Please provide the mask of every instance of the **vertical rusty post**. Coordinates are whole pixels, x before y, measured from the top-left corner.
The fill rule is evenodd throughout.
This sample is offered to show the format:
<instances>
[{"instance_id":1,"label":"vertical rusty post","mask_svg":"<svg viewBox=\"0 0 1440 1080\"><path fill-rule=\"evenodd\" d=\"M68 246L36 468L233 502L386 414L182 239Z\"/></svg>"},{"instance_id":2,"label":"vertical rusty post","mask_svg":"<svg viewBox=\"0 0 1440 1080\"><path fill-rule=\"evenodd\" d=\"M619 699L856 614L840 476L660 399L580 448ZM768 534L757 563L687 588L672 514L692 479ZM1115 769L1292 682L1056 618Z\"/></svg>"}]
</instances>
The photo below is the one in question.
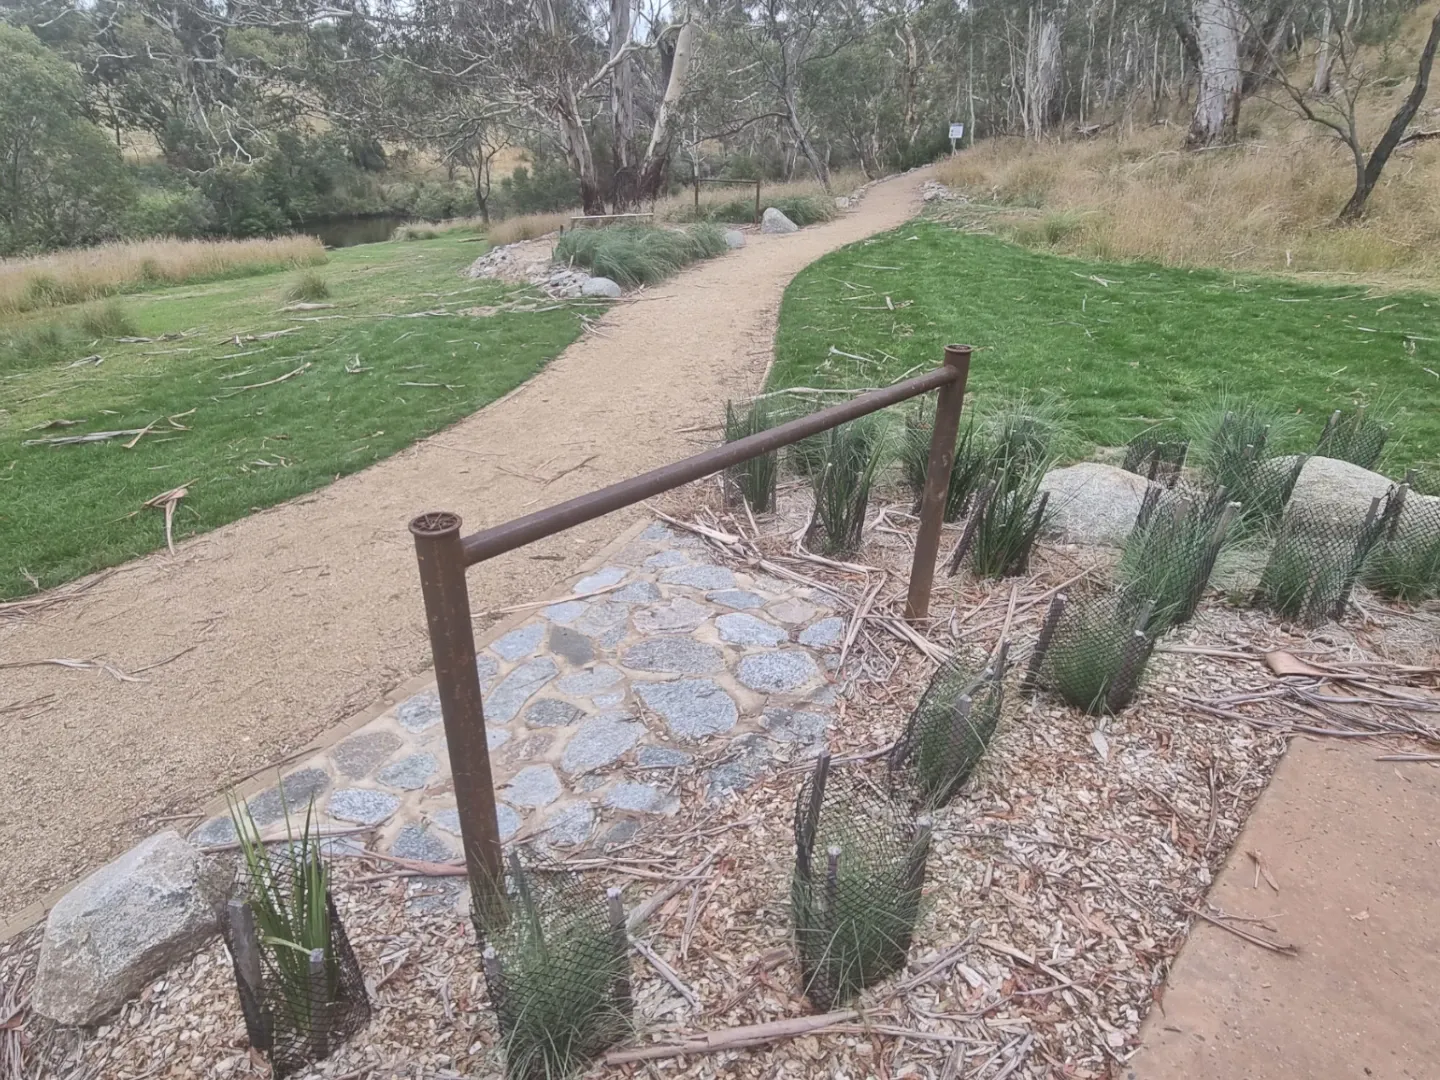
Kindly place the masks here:
<instances>
[{"instance_id":1,"label":"vertical rusty post","mask_svg":"<svg viewBox=\"0 0 1440 1080\"><path fill-rule=\"evenodd\" d=\"M926 480L922 498L920 516L904 614L908 621L927 617L961 411L970 365L971 347L963 345L947 345L944 350L944 365L956 373L956 379L939 389L929 450Z\"/></svg>"},{"instance_id":2,"label":"vertical rusty post","mask_svg":"<svg viewBox=\"0 0 1440 1080\"><path fill-rule=\"evenodd\" d=\"M500 894L503 884L501 848L476 657L459 515L434 511L414 518L409 527L414 539L468 875L478 925L491 926L501 913Z\"/></svg>"}]
</instances>

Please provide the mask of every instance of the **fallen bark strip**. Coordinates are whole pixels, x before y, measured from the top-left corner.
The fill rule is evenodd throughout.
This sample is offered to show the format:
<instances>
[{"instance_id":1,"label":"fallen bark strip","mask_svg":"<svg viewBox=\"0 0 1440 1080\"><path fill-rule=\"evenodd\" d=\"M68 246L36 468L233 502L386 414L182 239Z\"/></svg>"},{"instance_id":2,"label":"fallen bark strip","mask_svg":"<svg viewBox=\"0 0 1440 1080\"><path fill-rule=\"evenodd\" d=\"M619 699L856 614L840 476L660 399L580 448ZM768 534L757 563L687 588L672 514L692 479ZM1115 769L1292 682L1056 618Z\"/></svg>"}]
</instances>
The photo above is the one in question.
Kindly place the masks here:
<instances>
[{"instance_id":1,"label":"fallen bark strip","mask_svg":"<svg viewBox=\"0 0 1440 1080\"><path fill-rule=\"evenodd\" d=\"M830 1026L845 1023L860 1017L860 1012L854 1009L723 1029L698 1034L679 1043L663 1044L627 1050L611 1051L604 1056L605 1065L614 1065L747 1048L821 1032Z\"/></svg>"}]
</instances>

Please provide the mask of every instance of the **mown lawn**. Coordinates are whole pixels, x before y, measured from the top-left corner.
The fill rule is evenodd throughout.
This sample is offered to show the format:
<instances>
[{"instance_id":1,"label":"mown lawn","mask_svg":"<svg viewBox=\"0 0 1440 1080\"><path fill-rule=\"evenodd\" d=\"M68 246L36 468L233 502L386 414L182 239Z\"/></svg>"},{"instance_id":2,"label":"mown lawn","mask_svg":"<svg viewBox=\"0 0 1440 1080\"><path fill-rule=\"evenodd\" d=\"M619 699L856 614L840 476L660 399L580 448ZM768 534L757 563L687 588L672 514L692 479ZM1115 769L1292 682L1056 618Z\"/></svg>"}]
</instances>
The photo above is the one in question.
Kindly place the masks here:
<instances>
[{"instance_id":1,"label":"mown lawn","mask_svg":"<svg viewBox=\"0 0 1440 1080\"><path fill-rule=\"evenodd\" d=\"M138 336L184 333L181 338L124 344L103 338L37 365L32 358L0 347L0 598L18 597L130 559L163 545L163 514L142 504L183 483L190 489L175 513L175 539L203 532L360 470L489 403L532 376L580 333L578 313L568 308L483 315L467 312L526 298L525 290L457 276L485 247L453 236L427 241L369 245L331 252L328 264L314 269L328 284L331 308L283 312L296 271L143 292L117 301ZM128 450L129 437L82 445L24 446L26 440L153 426L153 431ZM46 321L76 320L76 309L53 309L0 325L0 342ZM439 316L389 317L424 311L445 312ZM257 335L292 328L267 340ZM101 363L75 363L98 354Z\"/></svg>"},{"instance_id":2,"label":"mown lawn","mask_svg":"<svg viewBox=\"0 0 1440 1080\"><path fill-rule=\"evenodd\" d=\"M1026 249L989 235L967 233L936 222L915 221L895 231L832 253L806 269L789 286L782 304L771 388L879 385L940 362L943 344L960 341L977 347L969 386L978 397L1027 390L1053 390L1069 400L1078 436L1092 444L1117 446L1152 423L1186 416L1226 391L1268 400L1300 414L1296 447L1312 445L1331 410L1365 402L1394 410L1398 425L1384 464L1392 476L1417 465L1433 485L1440 473L1440 297L1382 293L1362 286L1335 287L1217 272L1075 260ZM834 355L832 348L862 359Z\"/></svg>"}]
</instances>

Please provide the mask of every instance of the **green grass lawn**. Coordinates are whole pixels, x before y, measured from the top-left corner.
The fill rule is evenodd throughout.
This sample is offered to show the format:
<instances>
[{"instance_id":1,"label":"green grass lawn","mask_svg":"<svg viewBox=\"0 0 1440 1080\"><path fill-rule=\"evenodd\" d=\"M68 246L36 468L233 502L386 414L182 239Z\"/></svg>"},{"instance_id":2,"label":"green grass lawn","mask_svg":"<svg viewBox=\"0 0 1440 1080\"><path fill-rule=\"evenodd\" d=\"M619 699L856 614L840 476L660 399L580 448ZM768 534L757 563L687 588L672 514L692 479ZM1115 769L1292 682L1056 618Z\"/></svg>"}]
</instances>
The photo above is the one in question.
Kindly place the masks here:
<instances>
[{"instance_id":1,"label":"green grass lawn","mask_svg":"<svg viewBox=\"0 0 1440 1080\"><path fill-rule=\"evenodd\" d=\"M1364 403L1389 407L1398 424L1383 465L1392 476L1418 465L1433 485L1440 473L1440 297L1381 293L1362 286L1334 287L1216 272L1073 260L1023 248L994 237L918 220L890 233L841 249L805 269L789 286L782 304L771 388L879 385L940 363L943 344L957 342L976 346L969 386L978 397L1027 390L1058 392L1069 401L1077 434L1089 444L1119 445L1155 421L1186 417L1224 391L1268 400L1299 415L1296 448L1312 446L1332 409ZM863 359L834 355L831 348Z\"/></svg>"},{"instance_id":2,"label":"green grass lawn","mask_svg":"<svg viewBox=\"0 0 1440 1080\"><path fill-rule=\"evenodd\" d=\"M183 483L190 488L175 514L175 539L204 532L362 469L489 403L533 375L581 332L577 312L567 307L532 312L504 311L487 316L466 312L525 298L526 290L458 275L485 247L453 235L433 240L369 245L335 251L315 272L325 280L332 309L281 312L300 272L282 272L140 293L118 301L127 322L142 336L183 333L183 338L123 344L107 338L61 347L37 364L34 353L3 348L6 339L29 336L45 322L78 322L78 309L50 309L0 326L0 598L15 598L163 547L163 513L143 503ZM149 426L154 430L128 450L129 437L84 445L24 446L25 440ZM420 311L444 311L439 317L381 318ZM292 329L282 336L249 341L249 336ZM80 421L70 426L43 427L58 420ZM102 363L74 364L96 354Z\"/></svg>"}]
</instances>

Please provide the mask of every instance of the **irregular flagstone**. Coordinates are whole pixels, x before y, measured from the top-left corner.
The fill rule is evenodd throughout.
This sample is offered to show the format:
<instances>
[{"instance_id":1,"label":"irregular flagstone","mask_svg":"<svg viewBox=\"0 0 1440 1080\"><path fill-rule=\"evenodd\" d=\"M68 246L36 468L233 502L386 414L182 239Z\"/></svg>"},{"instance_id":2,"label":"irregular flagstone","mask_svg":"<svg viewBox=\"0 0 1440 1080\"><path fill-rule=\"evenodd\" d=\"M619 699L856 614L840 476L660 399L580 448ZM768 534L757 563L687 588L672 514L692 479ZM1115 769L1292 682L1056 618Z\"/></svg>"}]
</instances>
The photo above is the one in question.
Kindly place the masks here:
<instances>
[{"instance_id":1,"label":"irregular flagstone","mask_svg":"<svg viewBox=\"0 0 1440 1080\"><path fill-rule=\"evenodd\" d=\"M813 605L793 597L788 597L769 606L768 610L777 619L782 622L793 625L806 623L813 619L818 613L818 609Z\"/></svg>"},{"instance_id":2,"label":"irregular flagstone","mask_svg":"<svg viewBox=\"0 0 1440 1080\"><path fill-rule=\"evenodd\" d=\"M623 674L616 668L602 665L587 671L570 674L562 677L556 684L556 688L560 693L571 696L587 697L611 687L623 679Z\"/></svg>"},{"instance_id":3,"label":"irregular flagstone","mask_svg":"<svg viewBox=\"0 0 1440 1080\"><path fill-rule=\"evenodd\" d=\"M626 667L640 671L663 673L702 674L723 670L724 660L719 650L688 638L663 637L642 641L629 649L621 656L621 663Z\"/></svg>"},{"instance_id":4,"label":"irregular flagstone","mask_svg":"<svg viewBox=\"0 0 1440 1080\"><path fill-rule=\"evenodd\" d=\"M615 761L631 749L645 733L645 726L627 715L597 715L584 722L569 740L562 755L560 765L567 773L574 774L597 768Z\"/></svg>"},{"instance_id":5,"label":"irregular flagstone","mask_svg":"<svg viewBox=\"0 0 1440 1080\"><path fill-rule=\"evenodd\" d=\"M635 690L645 704L664 718L673 733L682 738L697 739L730 730L738 721L739 712L735 700L722 688L711 679L688 679L665 683L636 683Z\"/></svg>"},{"instance_id":6,"label":"irregular flagstone","mask_svg":"<svg viewBox=\"0 0 1440 1080\"><path fill-rule=\"evenodd\" d=\"M502 842L508 840L519 830L522 820L519 814L506 804L497 802L496 813L499 837ZM447 809L434 813L431 817L436 827L457 836L461 836L458 809Z\"/></svg>"},{"instance_id":7,"label":"irregular flagstone","mask_svg":"<svg viewBox=\"0 0 1440 1080\"><path fill-rule=\"evenodd\" d=\"M710 771L706 795L707 801L714 801L747 788L768 765L772 757L771 750L763 737L755 733L737 736L730 744L727 760Z\"/></svg>"},{"instance_id":8,"label":"irregular flagstone","mask_svg":"<svg viewBox=\"0 0 1440 1080\"><path fill-rule=\"evenodd\" d=\"M267 790L249 800L247 807L250 816L258 826L262 826L281 820L287 808L292 819L302 821L311 799L321 794L329 786L330 778L323 769L311 767L293 772L283 778L280 787Z\"/></svg>"},{"instance_id":9,"label":"irregular flagstone","mask_svg":"<svg viewBox=\"0 0 1440 1080\"><path fill-rule=\"evenodd\" d=\"M540 644L544 633L544 624L537 622L522 626L507 633L491 644L490 649L507 661L515 661L533 654Z\"/></svg>"},{"instance_id":10,"label":"irregular flagstone","mask_svg":"<svg viewBox=\"0 0 1440 1080\"><path fill-rule=\"evenodd\" d=\"M435 757L428 753L416 753L385 767L378 773L378 780L383 784L404 790L416 790L424 787L427 782L437 771L437 762Z\"/></svg>"},{"instance_id":11,"label":"irregular flagstone","mask_svg":"<svg viewBox=\"0 0 1440 1080\"><path fill-rule=\"evenodd\" d=\"M618 628L623 628L629 616L629 609L625 604L612 603L607 600L588 604L588 610L573 623L573 628L586 636L604 639L606 634Z\"/></svg>"},{"instance_id":12,"label":"irregular flagstone","mask_svg":"<svg viewBox=\"0 0 1440 1080\"><path fill-rule=\"evenodd\" d=\"M641 769L672 769L689 765L694 759L694 754L668 747L645 745L636 750L636 766Z\"/></svg>"},{"instance_id":13,"label":"irregular flagstone","mask_svg":"<svg viewBox=\"0 0 1440 1080\"><path fill-rule=\"evenodd\" d=\"M632 818L625 818L615 822L600 840L601 847L606 847L614 845L626 844L633 840L640 830L640 823Z\"/></svg>"},{"instance_id":14,"label":"irregular flagstone","mask_svg":"<svg viewBox=\"0 0 1440 1080\"><path fill-rule=\"evenodd\" d=\"M553 659L547 656L541 656L526 662L515 669L498 684L483 704L486 718L496 723L506 723L515 717L525 702L558 674L558 667Z\"/></svg>"},{"instance_id":15,"label":"irregular flagstone","mask_svg":"<svg viewBox=\"0 0 1440 1080\"><path fill-rule=\"evenodd\" d=\"M716 617L715 624L722 640L730 644L760 646L773 646L788 640L789 635L787 631L757 617L741 612L734 612Z\"/></svg>"},{"instance_id":16,"label":"irregular flagstone","mask_svg":"<svg viewBox=\"0 0 1440 1080\"><path fill-rule=\"evenodd\" d=\"M737 670L737 675L741 683L753 690L769 693L796 690L819 675L819 670L813 659L808 653L795 650L753 654L742 658Z\"/></svg>"},{"instance_id":17,"label":"irregular flagstone","mask_svg":"<svg viewBox=\"0 0 1440 1080\"><path fill-rule=\"evenodd\" d=\"M657 585L648 581L638 581L629 584L609 595L611 600L618 602L631 603L648 603L662 600L662 594Z\"/></svg>"},{"instance_id":18,"label":"irregular flagstone","mask_svg":"<svg viewBox=\"0 0 1440 1080\"><path fill-rule=\"evenodd\" d=\"M399 808L400 802L399 798L388 793L367 789L352 788L337 790L330 795L327 809L331 817L363 825L374 825L386 820Z\"/></svg>"},{"instance_id":19,"label":"irregular flagstone","mask_svg":"<svg viewBox=\"0 0 1440 1080\"><path fill-rule=\"evenodd\" d=\"M583 601L564 601L545 607L542 612L543 616L553 622L564 625L571 623L583 614L589 605Z\"/></svg>"},{"instance_id":20,"label":"irregular flagstone","mask_svg":"<svg viewBox=\"0 0 1440 1080\"><path fill-rule=\"evenodd\" d=\"M583 843L589 836L594 826L596 817L594 809L585 802L557 809L546 819L545 838L548 843L560 846L574 846Z\"/></svg>"},{"instance_id":21,"label":"irregular flagstone","mask_svg":"<svg viewBox=\"0 0 1440 1080\"><path fill-rule=\"evenodd\" d=\"M552 626L548 646L550 651L561 657L571 664L578 667L592 662L594 658L594 647L590 639L576 630L565 626Z\"/></svg>"},{"instance_id":22,"label":"irregular flagstone","mask_svg":"<svg viewBox=\"0 0 1440 1080\"><path fill-rule=\"evenodd\" d=\"M599 707L608 708L618 706L624 702L626 695L623 687L615 691L594 695L591 700Z\"/></svg>"},{"instance_id":23,"label":"irregular flagstone","mask_svg":"<svg viewBox=\"0 0 1440 1080\"><path fill-rule=\"evenodd\" d=\"M488 690L498 672L499 665L495 658L482 653L477 655L476 666L480 684L482 690Z\"/></svg>"},{"instance_id":24,"label":"irregular flagstone","mask_svg":"<svg viewBox=\"0 0 1440 1080\"><path fill-rule=\"evenodd\" d=\"M568 726L578 722L585 714L583 710L571 704L556 699L542 698L531 704L525 713L525 724L534 727L553 727Z\"/></svg>"},{"instance_id":25,"label":"irregular flagstone","mask_svg":"<svg viewBox=\"0 0 1440 1080\"><path fill-rule=\"evenodd\" d=\"M802 631L798 639L801 644L814 648L821 648L841 645L847 626L845 619L837 617L830 617L815 622Z\"/></svg>"},{"instance_id":26,"label":"irregular flagstone","mask_svg":"<svg viewBox=\"0 0 1440 1080\"><path fill-rule=\"evenodd\" d=\"M780 741L810 743L823 739L832 721L831 715L825 713L783 708L769 708L764 711L762 723L772 738Z\"/></svg>"},{"instance_id":27,"label":"irregular flagstone","mask_svg":"<svg viewBox=\"0 0 1440 1080\"><path fill-rule=\"evenodd\" d=\"M628 571L621 567L609 566L602 569L583 578L573 587L572 592L577 595L588 593L615 585L624 580Z\"/></svg>"},{"instance_id":28,"label":"irregular flagstone","mask_svg":"<svg viewBox=\"0 0 1440 1080\"><path fill-rule=\"evenodd\" d=\"M681 585L703 590L718 590L729 589L735 586L735 579L731 571L723 567L708 565L696 565L665 570L660 579L662 584Z\"/></svg>"},{"instance_id":29,"label":"irregular flagstone","mask_svg":"<svg viewBox=\"0 0 1440 1080\"><path fill-rule=\"evenodd\" d=\"M671 800L662 790L653 785L628 781L623 781L614 785L606 795L604 801L607 807L624 811L639 812L662 812Z\"/></svg>"},{"instance_id":30,"label":"irregular flagstone","mask_svg":"<svg viewBox=\"0 0 1440 1080\"><path fill-rule=\"evenodd\" d=\"M199 848L217 847L233 843L239 838L233 821L229 816L216 816L204 822L190 833L188 839Z\"/></svg>"},{"instance_id":31,"label":"irregular flagstone","mask_svg":"<svg viewBox=\"0 0 1440 1080\"><path fill-rule=\"evenodd\" d=\"M388 853L398 858L440 863L455 861L459 853L451 844L420 823L411 823L403 827L389 846Z\"/></svg>"},{"instance_id":32,"label":"irregular flagstone","mask_svg":"<svg viewBox=\"0 0 1440 1080\"><path fill-rule=\"evenodd\" d=\"M689 631L699 627L712 614L710 609L685 597L677 597L666 604L637 610L634 615L635 627L642 633Z\"/></svg>"},{"instance_id":33,"label":"irregular flagstone","mask_svg":"<svg viewBox=\"0 0 1440 1080\"><path fill-rule=\"evenodd\" d=\"M739 589L724 589L707 593L707 599L711 601L733 609L747 610L762 607L766 603L766 599L755 592Z\"/></svg>"},{"instance_id":34,"label":"irregular flagstone","mask_svg":"<svg viewBox=\"0 0 1440 1080\"><path fill-rule=\"evenodd\" d=\"M396 707L395 716L397 723L404 729L413 734L418 734L439 723L442 719L441 705L437 693L433 691L424 691L409 698Z\"/></svg>"},{"instance_id":35,"label":"irregular flagstone","mask_svg":"<svg viewBox=\"0 0 1440 1080\"><path fill-rule=\"evenodd\" d=\"M340 774L353 779L357 779L366 775L395 752L404 743L400 736L389 730L361 731L338 744L331 752L331 758Z\"/></svg>"},{"instance_id":36,"label":"irregular flagstone","mask_svg":"<svg viewBox=\"0 0 1440 1080\"><path fill-rule=\"evenodd\" d=\"M515 805L528 808L544 806L556 800L563 790L560 780L552 767L548 765L534 765L521 770L511 779L506 791L506 799Z\"/></svg>"},{"instance_id":37,"label":"irregular flagstone","mask_svg":"<svg viewBox=\"0 0 1440 1080\"><path fill-rule=\"evenodd\" d=\"M684 553L674 550L667 550L655 554L644 560L643 566L650 569L665 569L688 565L690 561Z\"/></svg>"},{"instance_id":38,"label":"irregular flagstone","mask_svg":"<svg viewBox=\"0 0 1440 1080\"><path fill-rule=\"evenodd\" d=\"M511 733L505 728L486 727L487 744L487 749L491 751L495 750L504 745L511 737Z\"/></svg>"},{"instance_id":39,"label":"irregular flagstone","mask_svg":"<svg viewBox=\"0 0 1440 1080\"><path fill-rule=\"evenodd\" d=\"M676 534L666 525L659 521L651 523L640 535L638 539L657 542L673 542L677 540Z\"/></svg>"}]
</instances>

